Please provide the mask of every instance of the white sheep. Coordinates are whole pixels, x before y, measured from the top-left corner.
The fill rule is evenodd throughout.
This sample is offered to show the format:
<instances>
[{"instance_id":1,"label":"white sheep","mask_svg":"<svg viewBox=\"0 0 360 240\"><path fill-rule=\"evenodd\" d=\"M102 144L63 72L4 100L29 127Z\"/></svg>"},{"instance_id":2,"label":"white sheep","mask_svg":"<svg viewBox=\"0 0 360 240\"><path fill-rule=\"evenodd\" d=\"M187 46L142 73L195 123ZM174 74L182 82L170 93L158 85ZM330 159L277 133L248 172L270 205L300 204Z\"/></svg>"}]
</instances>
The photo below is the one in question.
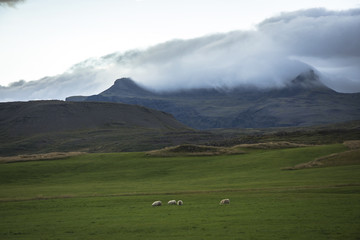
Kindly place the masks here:
<instances>
[{"instance_id":1,"label":"white sheep","mask_svg":"<svg viewBox=\"0 0 360 240\"><path fill-rule=\"evenodd\" d=\"M222 205L226 204L230 204L230 200L228 199L222 199L219 204Z\"/></svg>"},{"instance_id":2,"label":"white sheep","mask_svg":"<svg viewBox=\"0 0 360 240\"><path fill-rule=\"evenodd\" d=\"M168 200L168 205L176 205L176 200L170 200L169 202Z\"/></svg>"},{"instance_id":3,"label":"white sheep","mask_svg":"<svg viewBox=\"0 0 360 240\"><path fill-rule=\"evenodd\" d=\"M161 206L162 204L162 202L160 201L156 201L152 203L152 206Z\"/></svg>"},{"instance_id":4,"label":"white sheep","mask_svg":"<svg viewBox=\"0 0 360 240\"><path fill-rule=\"evenodd\" d=\"M183 201L182 200L178 200L177 205L180 205L178 206L183 205Z\"/></svg>"}]
</instances>

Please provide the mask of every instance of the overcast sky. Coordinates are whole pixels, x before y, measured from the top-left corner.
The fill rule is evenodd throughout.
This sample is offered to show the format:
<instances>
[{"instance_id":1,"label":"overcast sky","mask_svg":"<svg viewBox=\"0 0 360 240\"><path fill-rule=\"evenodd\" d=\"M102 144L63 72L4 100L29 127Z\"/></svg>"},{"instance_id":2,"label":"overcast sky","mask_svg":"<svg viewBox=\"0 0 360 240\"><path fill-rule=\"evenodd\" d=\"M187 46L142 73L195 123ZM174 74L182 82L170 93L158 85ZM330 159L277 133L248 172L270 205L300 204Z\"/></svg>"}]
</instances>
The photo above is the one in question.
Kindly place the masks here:
<instances>
[{"instance_id":1,"label":"overcast sky","mask_svg":"<svg viewBox=\"0 0 360 240\"><path fill-rule=\"evenodd\" d=\"M339 91L349 92L360 91L360 54L359 39L360 23L359 16L360 0L304 0L300 1L278 0L269 1L261 0L246 1L232 0L184 0L180 1L158 0L89 0L85 1L55 0L28 0L22 1L0 0L0 86L0 101L51 98L62 98L74 94L90 94L108 87L116 79L125 75L149 87L156 88L175 88L182 85L184 80L188 87L199 86L205 82L212 85L224 83L231 86L234 81L253 82L264 85L273 84L281 85L283 79L291 76L311 66L323 73L328 85ZM239 65L242 60L248 63ZM267 81L263 79L271 75ZM54 89L48 87L44 85L51 85ZM70 85L76 86L69 90Z\"/></svg>"}]
</instances>

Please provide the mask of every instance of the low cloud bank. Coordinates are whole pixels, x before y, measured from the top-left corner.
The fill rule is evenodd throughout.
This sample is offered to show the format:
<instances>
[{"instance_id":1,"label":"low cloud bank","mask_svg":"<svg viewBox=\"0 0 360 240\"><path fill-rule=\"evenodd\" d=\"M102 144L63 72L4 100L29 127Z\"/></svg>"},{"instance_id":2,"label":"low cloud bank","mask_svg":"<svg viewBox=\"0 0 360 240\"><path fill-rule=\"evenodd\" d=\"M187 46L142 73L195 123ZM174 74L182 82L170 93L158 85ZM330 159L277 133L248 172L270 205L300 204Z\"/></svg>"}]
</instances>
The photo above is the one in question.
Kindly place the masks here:
<instances>
[{"instance_id":1,"label":"low cloud bank","mask_svg":"<svg viewBox=\"0 0 360 240\"><path fill-rule=\"evenodd\" d=\"M347 92L360 92L360 9L355 9L344 11L330 11L323 9L309 9L294 12L284 13L259 23L255 31L237 31L221 34L216 34L188 40L174 40L157 45L144 50L134 50L123 53L115 53L96 59L89 59L73 66L69 71L60 75L29 82L19 81L7 87L0 87L0 101L39 99L62 99L71 95L86 95L98 93L111 85L115 79L122 77L130 77L144 86L157 91L170 91L181 89L208 87L225 87L230 88L235 86L248 85L263 88L282 87L288 81L310 68L314 68L321 72L323 82L338 91Z\"/></svg>"}]
</instances>

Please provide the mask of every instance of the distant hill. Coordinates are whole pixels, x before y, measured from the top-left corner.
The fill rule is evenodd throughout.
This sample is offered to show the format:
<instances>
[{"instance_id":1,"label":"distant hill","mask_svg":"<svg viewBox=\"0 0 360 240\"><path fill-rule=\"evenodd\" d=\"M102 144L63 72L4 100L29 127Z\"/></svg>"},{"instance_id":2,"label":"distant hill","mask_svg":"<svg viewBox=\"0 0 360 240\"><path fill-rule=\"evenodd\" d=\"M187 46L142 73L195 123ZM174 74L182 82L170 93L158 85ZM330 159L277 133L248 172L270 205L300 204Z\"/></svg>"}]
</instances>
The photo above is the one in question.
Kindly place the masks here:
<instances>
[{"instance_id":1,"label":"distant hill","mask_svg":"<svg viewBox=\"0 0 360 240\"><path fill-rule=\"evenodd\" d=\"M139 106L117 103L93 102L36 101L16 102L0 103L0 155L10 155L22 153L81 150L86 151L120 151L152 149L178 143L184 139L194 137L195 132L191 129L178 121L171 115L167 113Z\"/></svg>"},{"instance_id":2,"label":"distant hill","mask_svg":"<svg viewBox=\"0 0 360 240\"><path fill-rule=\"evenodd\" d=\"M133 127L153 129L186 129L187 127L179 122L170 114L139 106L117 103L93 102L75 102L53 101L32 101L28 102L18 102L0 103L0 126L1 132L6 134L11 137L37 134L41 133L69 131L109 127Z\"/></svg>"},{"instance_id":3,"label":"distant hill","mask_svg":"<svg viewBox=\"0 0 360 240\"><path fill-rule=\"evenodd\" d=\"M360 119L360 93L351 94L339 93L327 87L322 82L312 69L287 82L286 86L282 88L261 89L240 87L231 89L225 88L218 88L196 89L167 92L154 92L140 86L128 78L117 79L113 86L97 95L89 96L76 96L67 98L66 101L86 101L119 102L140 105L170 113L177 119L188 126L198 129L225 128L255 128L274 127L307 126L333 123L356 120Z\"/></svg>"}]
</instances>

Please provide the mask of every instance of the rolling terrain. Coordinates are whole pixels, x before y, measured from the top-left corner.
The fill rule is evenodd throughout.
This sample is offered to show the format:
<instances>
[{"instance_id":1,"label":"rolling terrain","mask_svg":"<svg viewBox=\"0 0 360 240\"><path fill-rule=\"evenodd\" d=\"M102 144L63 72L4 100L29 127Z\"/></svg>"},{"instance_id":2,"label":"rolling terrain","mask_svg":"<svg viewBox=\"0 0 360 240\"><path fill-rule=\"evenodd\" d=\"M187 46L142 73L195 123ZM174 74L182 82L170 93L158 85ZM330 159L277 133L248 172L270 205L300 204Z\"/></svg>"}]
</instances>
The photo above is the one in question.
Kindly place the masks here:
<instances>
[{"instance_id":1,"label":"rolling terrain","mask_svg":"<svg viewBox=\"0 0 360 240\"><path fill-rule=\"evenodd\" d=\"M345 164L341 164L343 158L347 158L348 147L342 144L315 146L294 146L283 148L269 144L267 149L250 146L238 146L242 152L238 154L206 156L183 156L194 148L176 148L177 155L170 157L149 156L145 153L94 153L75 156L59 160L49 160L7 163L0 163L0 238L5 239L187 239L344 239L355 240L359 237L360 212L359 197L360 199L359 156L350 158ZM331 160L339 163L291 171L282 169L319 159L330 158L327 156L342 156ZM165 203L171 199L184 200L184 206L169 206ZM219 201L224 198L230 198L230 205L220 206ZM161 200L164 205L160 207L152 207L151 203L156 200ZM196 152L204 148L195 148Z\"/></svg>"},{"instance_id":2,"label":"rolling terrain","mask_svg":"<svg viewBox=\"0 0 360 240\"><path fill-rule=\"evenodd\" d=\"M87 97L81 96L68 97L66 101L88 101L119 102L140 105L170 113L178 120L188 126L198 129L225 128L254 128L308 126L358 120L360 119L360 93L348 94L336 92L322 84L319 78L314 71L310 70L289 81L285 86L277 88L261 89L246 87L240 87L231 89L223 88L194 89L169 92L155 92L142 87L129 78L124 78L116 80L113 86L99 94Z\"/></svg>"}]
</instances>

